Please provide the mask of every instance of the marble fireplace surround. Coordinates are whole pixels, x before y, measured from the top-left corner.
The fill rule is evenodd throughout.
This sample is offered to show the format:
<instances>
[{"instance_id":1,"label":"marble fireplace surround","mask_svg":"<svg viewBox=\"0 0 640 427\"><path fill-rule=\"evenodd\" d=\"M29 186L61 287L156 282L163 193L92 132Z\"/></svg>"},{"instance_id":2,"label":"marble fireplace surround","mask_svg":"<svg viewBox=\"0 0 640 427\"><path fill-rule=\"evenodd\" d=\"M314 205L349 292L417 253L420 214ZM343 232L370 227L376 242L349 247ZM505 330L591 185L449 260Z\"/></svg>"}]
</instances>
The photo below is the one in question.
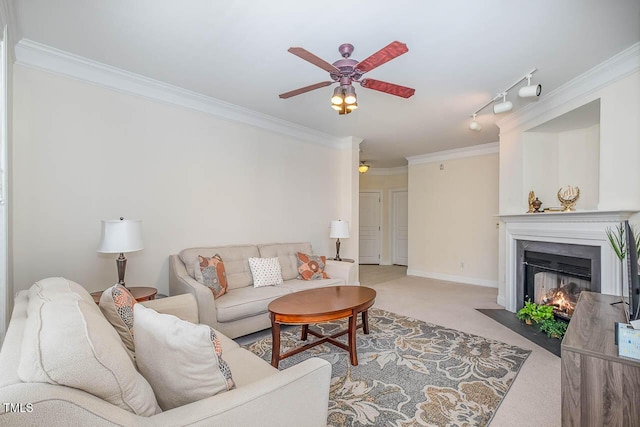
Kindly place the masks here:
<instances>
[{"instance_id":1,"label":"marble fireplace surround","mask_svg":"<svg viewBox=\"0 0 640 427\"><path fill-rule=\"evenodd\" d=\"M619 275L620 263L610 245L606 235L606 229L630 218L637 211L577 211L564 213L559 212L534 214L500 215L499 218L506 224L505 231L506 272L504 294L498 296L498 302L503 304L506 310L513 312L517 310L517 283L519 267L518 260L518 241L526 241L560 243L600 247L600 274L601 292L605 294L620 295Z\"/></svg>"}]
</instances>

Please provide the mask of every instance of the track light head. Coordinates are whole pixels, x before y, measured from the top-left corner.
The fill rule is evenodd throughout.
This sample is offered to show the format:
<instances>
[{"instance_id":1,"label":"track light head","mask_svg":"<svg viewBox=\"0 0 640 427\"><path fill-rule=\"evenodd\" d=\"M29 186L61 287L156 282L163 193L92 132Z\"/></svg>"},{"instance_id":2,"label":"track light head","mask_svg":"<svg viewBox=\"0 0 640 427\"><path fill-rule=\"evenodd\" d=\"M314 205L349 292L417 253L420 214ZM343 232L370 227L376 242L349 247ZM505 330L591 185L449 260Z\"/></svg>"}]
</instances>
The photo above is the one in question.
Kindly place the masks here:
<instances>
[{"instance_id":1,"label":"track light head","mask_svg":"<svg viewBox=\"0 0 640 427\"><path fill-rule=\"evenodd\" d=\"M493 108L494 114L499 114L510 111L513 107L513 105L510 101L506 101L506 98L507 92L502 93L503 101L503 102L496 104L494 104Z\"/></svg>"},{"instance_id":2,"label":"track light head","mask_svg":"<svg viewBox=\"0 0 640 427\"><path fill-rule=\"evenodd\" d=\"M534 97L540 96L541 92L541 84L535 85L531 85L532 74L526 75L527 82L527 86L522 87L519 91L519 96L523 98Z\"/></svg>"},{"instance_id":3,"label":"track light head","mask_svg":"<svg viewBox=\"0 0 640 427\"><path fill-rule=\"evenodd\" d=\"M520 88L519 93L518 93L521 98L525 98L534 97L540 96L541 92L541 85L539 84L537 85L530 85Z\"/></svg>"},{"instance_id":4,"label":"track light head","mask_svg":"<svg viewBox=\"0 0 640 427\"><path fill-rule=\"evenodd\" d=\"M482 127L480 123L476 121L476 114L474 114L472 115L473 119L469 125L469 129L475 131L479 131L483 128Z\"/></svg>"}]
</instances>

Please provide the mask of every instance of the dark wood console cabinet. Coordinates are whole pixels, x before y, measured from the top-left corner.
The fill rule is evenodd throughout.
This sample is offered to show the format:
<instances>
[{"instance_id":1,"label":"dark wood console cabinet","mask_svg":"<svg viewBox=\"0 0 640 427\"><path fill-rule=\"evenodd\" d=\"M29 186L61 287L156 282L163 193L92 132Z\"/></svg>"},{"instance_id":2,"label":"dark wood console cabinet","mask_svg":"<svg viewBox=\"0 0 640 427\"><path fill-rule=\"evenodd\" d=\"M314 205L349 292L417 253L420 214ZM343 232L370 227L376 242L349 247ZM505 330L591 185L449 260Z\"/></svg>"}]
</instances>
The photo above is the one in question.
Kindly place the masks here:
<instances>
[{"instance_id":1,"label":"dark wood console cabinet","mask_svg":"<svg viewBox=\"0 0 640 427\"><path fill-rule=\"evenodd\" d=\"M622 304L611 305L612 302L619 301L620 297L589 292L582 292L561 347L562 426L567 427L636 426L640 426L640 361L618 356L618 350L615 344L615 322L626 322Z\"/></svg>"}]
</instances>

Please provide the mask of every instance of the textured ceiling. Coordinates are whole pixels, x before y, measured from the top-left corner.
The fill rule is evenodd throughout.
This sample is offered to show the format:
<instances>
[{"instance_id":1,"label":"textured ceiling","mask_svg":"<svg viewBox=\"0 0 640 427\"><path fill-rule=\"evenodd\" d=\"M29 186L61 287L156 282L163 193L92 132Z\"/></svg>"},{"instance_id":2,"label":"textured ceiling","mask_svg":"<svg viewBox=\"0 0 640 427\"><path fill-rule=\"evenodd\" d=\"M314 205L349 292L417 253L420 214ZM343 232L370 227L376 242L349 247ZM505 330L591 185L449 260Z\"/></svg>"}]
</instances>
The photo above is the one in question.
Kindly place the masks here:
<instances>
[{"instance_id":1,"label":"textured ceiling","mask_svg":"<svg viewBox=\"0 0 640 427\"><path fill-rule=\"evenodd\" d=\"M559 0L411 1L356 0L339 4L322 1L302 1L126 0L93 1L85 0L21 0L17 2L19 27L22 37L314 129L340 137L355 136L364 138L361 157L375 167L392 167L407 164L404 157L497 141L499 132L490 106L477 117L484 127L480 133L468 130L469 114L534 67L539 69L533 82L543 84L542 96L640 40L640 0ZM356 86L360 108L348 116L340 116L329 106L333 85L285 100L279 99L277 94L329 79L328 73L287 52L289 46L300 46L331 63L341 58L336 48L347 41L356 47L352 57L360 61L396 39L407 44L410 52L368 73L368 77L416 88L416 94L407 100ZM536 100L522 100L514 91L509 96L515 110Z\"/></svg>"}]
</instances>

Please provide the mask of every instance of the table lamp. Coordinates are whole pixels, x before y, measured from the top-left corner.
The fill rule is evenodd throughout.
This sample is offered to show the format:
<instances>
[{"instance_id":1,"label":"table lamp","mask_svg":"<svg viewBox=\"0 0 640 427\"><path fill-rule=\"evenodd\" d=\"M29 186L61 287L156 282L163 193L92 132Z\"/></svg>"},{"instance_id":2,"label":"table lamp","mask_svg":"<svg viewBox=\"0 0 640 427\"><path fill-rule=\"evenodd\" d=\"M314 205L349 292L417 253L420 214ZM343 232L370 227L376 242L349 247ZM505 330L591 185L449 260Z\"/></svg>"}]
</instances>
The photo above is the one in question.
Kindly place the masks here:
<instances>
[{"instance_id":1,"label":"table lamp","mask_svg":"<svg viewBox=\"0 0 640 427\"><path fill-rule=\"evenodd\" d=\"M119 284L126 287L124 279L127 260L123 253L128 252L133 252L143 250L141 220L126 220L122 217L118 220L102 220L101 240L97 252L102 253L120 253L116 260Z\"/></svg>"},{"instance_id":2,"label":"table lamp","mask_svg":"<svg viewBox=\"0 0 640 427\"><path fill-rule=\"evenodd\" d=\"M335 260L342 261L339 254L340 246L340 238L349 238L349 225L347 221L333 220L330 224L330 238L337 238L336 245L336 253Z\"/></svg>"}]
</instances>

